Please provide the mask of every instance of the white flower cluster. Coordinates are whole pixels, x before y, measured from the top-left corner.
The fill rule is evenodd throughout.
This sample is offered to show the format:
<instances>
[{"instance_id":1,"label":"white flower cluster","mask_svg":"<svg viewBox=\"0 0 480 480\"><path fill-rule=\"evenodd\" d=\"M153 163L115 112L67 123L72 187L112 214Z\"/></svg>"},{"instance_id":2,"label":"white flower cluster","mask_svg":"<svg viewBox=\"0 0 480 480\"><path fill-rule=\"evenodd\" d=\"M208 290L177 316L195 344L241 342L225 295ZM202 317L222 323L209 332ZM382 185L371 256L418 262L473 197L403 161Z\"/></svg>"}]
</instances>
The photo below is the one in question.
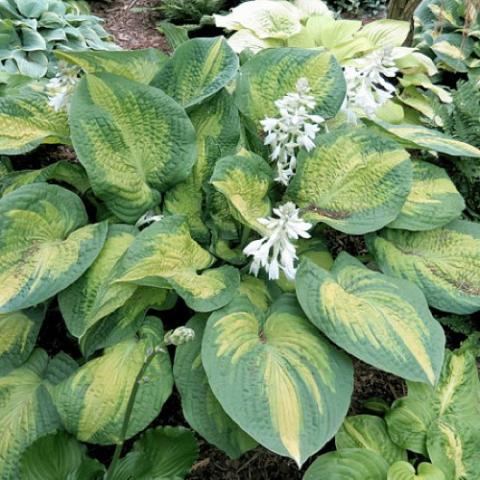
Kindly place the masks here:
<instances>
[{"instance_id":1,"label":"white flower cluster","mask_svg":"<svg viewBox=\"0 0 480 480\"><path fill-rule=\"evenodd\" d=\"M287 202L287 203L272 210L278 218L261 218L257 221L266 226L268 233L265 237L251 242L244 248L243 252L248 256L252 256L253 258L250 268L251 273L257 276L262 266L268 273L269 279L274 280L279 278L280 270L284 271L285 274L288 279L294 279L296 271L295 264L295 260L298 258L296 254L296 248L292 241L300 238L310 238L308 231L312 226L311 224L302 220L299 215L299 210L293 202Z\"/></svg>"},{"instance_id":2,"label":"white flower cluster","mask_svg":"<svg viewBox=\"0 0 480 480\"><path fill-rule=\"evenodd\" d=\"M68 65L66 62L59 62L57 74L45 85L46 91L49 98L49 105L56 111L68 108L70 101L70 97L79 79L80 68L78 67Z\"/></svg>"},{"instance_id":3,"label":"white flower cluster","mask_svg":"<svg viewBox=\"0 0 480 480\"><path fill-rule=\"evenodd\" d=\"M298 149L303 147L308 151L312 150L315 146L314 140L317 133L320 129L319 125L325 121L323 117L311 114L316 105L314 97L309 94L311 90L307 78L301 78L297 81L295 93L290 93L274 103L281 115L277 118L266 118L261 122L263 129L267 134L264 143L272 148L270 159L277 162L278 176L275 180L287 186L290 179L295 173Z\"/></svg>"},{"instance_id":4,"label":"white flower cluster","mask_svg":"<svg viewBox=\"0 0 480 480\"><path fill-rule=\"evenodd\" d=\"M374 116L376 112L388 99L392 98L395 92L395 86L384 78L394 78L399 70L395 65L392 48L384 48L375 51L364 57L357 59L349 65L344 68L344 73L347 85L347 92L342 111L346 113L348 122L356 123L358 115L365 115L370 118Z\"/></svg>"}]
</instances>

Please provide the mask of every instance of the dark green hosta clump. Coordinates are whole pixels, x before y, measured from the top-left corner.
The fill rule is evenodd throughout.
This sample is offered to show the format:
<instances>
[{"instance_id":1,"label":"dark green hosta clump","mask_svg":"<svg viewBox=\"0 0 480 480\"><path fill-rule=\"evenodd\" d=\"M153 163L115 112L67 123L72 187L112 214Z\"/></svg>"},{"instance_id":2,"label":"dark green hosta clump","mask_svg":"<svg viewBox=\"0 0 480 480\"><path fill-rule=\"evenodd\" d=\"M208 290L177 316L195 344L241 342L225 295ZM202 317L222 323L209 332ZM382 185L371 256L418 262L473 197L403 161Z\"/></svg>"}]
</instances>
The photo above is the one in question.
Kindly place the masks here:
<instances>
[{"instance_id":1,"label":"dark green hosta clump","mask_svg":"<svg viewBox=\"0 0 480 480\"><path fill-rule=\"evenodd\" d=\"M108 34L101 25L101 20L94 16L90 15L84 3L58 0L1 0L0 5L0 73L17 74L34 78L51 77L56 73L55 69L56 61L53 54L54 50L108 50L118 48L111 40Z\"/></svg>"}]
</instances>

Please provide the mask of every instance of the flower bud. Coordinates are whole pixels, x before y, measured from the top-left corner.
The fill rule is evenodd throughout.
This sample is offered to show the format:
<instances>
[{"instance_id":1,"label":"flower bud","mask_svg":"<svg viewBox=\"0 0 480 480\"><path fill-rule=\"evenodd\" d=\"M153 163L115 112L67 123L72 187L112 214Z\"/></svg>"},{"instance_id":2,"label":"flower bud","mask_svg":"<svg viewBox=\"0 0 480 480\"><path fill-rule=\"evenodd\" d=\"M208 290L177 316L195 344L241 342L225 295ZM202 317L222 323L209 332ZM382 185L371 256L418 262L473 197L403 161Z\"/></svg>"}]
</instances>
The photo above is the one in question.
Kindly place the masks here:
<instances>
[{"instance_id":1,"label":"flower bud","mask_svg":"<svg viewBox=\"0 0 480 480\"><path fill-rule=\"evenodd\" d=\"M178 346L187 343L191 341L195 338L195 333L193 329L183 326L174 329L169 331L164 335L164 340L166 345L173 345Z\"/></svg>"}]
</instances>

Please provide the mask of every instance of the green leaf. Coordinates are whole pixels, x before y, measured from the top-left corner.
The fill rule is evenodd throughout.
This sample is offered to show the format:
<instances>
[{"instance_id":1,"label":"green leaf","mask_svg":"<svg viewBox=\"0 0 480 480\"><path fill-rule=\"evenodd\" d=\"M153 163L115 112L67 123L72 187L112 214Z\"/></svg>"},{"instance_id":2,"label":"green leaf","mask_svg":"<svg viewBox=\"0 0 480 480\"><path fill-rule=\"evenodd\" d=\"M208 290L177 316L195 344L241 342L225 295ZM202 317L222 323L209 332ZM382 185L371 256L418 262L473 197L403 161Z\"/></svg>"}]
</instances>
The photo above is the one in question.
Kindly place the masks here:
<instances>
[{"instance_id":1,"label":"green leaf","mask_svg":"<svg viewBox=\"0 0 480 480\"><path fill-rule=\"evenodd\" d=\"M412 149L424 149L438 152L453 156L473 157L480 158L480 150L473 146L450 137L436 130L417 125L406 125L408 124L395 125L377 120L375 122L369 121L368 122L377 126L386 133L398 141L407 148Z\"/></svg>"},{"instance_id":2,"label":"green leaf","mask_svg":"<svg viewBox=\"0 0 480 480\"><path fill-rule=\"evenodd\" d=\"M45 95L34 92L0 97L0 123L2 127L0 131L0 154L15 155L26 153L34 149L43 143L68 143L69 134L66 115L65 111L54 111L48 103L48 99Z\"/></svg>"},{"instance_id":3,"label":"green leaf","mask_svg":"<svg viewBox=\"0 0 480 480\"><path fill-rule=\"evenodd\" d=\"M55 404L67 431L75 435L81 441L106 445L122 442L121 431L129 398L137 376L144 362L147 349L152 349L163 343L163 329L159 319L153 317L141 328L138 338L134 336L105 350L103 355L86 363L73 375L55 387L53 392ZM145 372L150 381L139 386L126 436L130 438L148 426L159 413L164 403L171 393L173 381L169 356L165 353L161 353L156 356Z\"/></svg>"},{"instance_id":4,"label":"green leaf","mask_svg":"<svg viewBox=\"0 0 480 480\"><path fill-rule=\"evenodd\" d=\"M40 16L44 11L48 9L48 0L15 0L16 7L17 7L19 12L25 17L30 18L36 18Z\"/></svg>"},{"instance_id":5,"label":"green leaf","mask_svg":"<svg viewBox=\"0 0 480 480\"><path fill-rule=\"evenodd\" d=\"M236 155L225 157L218 161L210 181L216 189L224 195L235 218L245 225L256 230L261 233L265 232L265 226L260 223L258 219L269 215L271 211L271 203L268 196L268 192L273 182L272 168L259 156L245 150Z\"/></svg>"},{"instance_id":6,"label":"green leaf","mask_svg":"<svg viewBox=\"0 0 480 480\"><path fill-rule=\"evenodd\" d=\"M52 375L49 375L49 358L44 350L36 349L24 365L0 378L0 428L2 432L0 443L0 480L10 480L20 478L20 461L23 451L37 439L60 428L61 424L48 390L53 382ZM58 361L56 365L57 380L70 374L70 368Z\"/></svg>"},{"instance_id":7,"label":"green leaf","mask_svg":"<svg viewBox=\"0 0 480 480\"><path fill-rule=\"evenodd\" d=\"M241 113L254 122L255 128L261 133L260 121L267 117L278 117L278 111L274 102L289 93L296 91L296 83L301 78L306 78L311 88L311 95L315 98L316 106L314 113L327 118L335 116L345 98L345 80L340 66L333 55L321 50L293 48L275 48L262 51L254 56L242 66L237 84L236 95L236 101Z\"/></svg>"},{"instance_id":8,"label":"green leaf","mask_svg":"<svg viewBox=\"0 0 480 480\"><path fill-rule=\"evenodd\" d=\"M356 415L347 417L335 437L335 443L337 450L341 450L349 448L361 448L373 451L379 454L386 460L389 465L399 460L407 460L407 452L392 441L388 434L385 422L382 418L371 415Z\"/></svg>"},{"instance_id":9,"label":"green leaf","mask_svg":"<svg viewBox=\"0 0 480 480\"><path fill-rule=\"evenodd\" d=\"M434 229L445 225L460 216L465 206L464 200L449 177L445 170L427 162L419 161L413 161L413 179L412 188L397 218L387 226L394 228L417 231Z\"/></svg>"},{"instance_id":10,"label":"green leaf","mask_svg":"<svg viewBox=\"0 0 480 480\"><path fill-rule=\"evenodd\" d=\"M239 64L238 58L222 36L213 38L198 38L186 41L177 48L172 57L152 81L152 85L160 88L186 108L192 107L199 104L219 91L229 83L236 75Z\"/></svg>"},{"instance_id":11,"label":"green leaf","mask_svg":"<svg viewBox=\"0 0 480 480\"><path fill-rule=\"evenodd\" d=\"M133 242L138 231L135 227L127 225L109 225L106 239L102 249L96 259L86 272L74 283L60 293L58 299L61 312L69 332L77 338L82 337L86 331L102 318L119 308L132 296L136 289L135 285L121 284L113 284L115 277L111 274L118 261Z\"/></svg>"},{"instance_id":12,"label":"green leaf","mask_svg":"<svg viewBox=\"0 0 480 480\"><path fill-rule=\"evenodd\" d=\"M188 430L181 427L160 427L155 429L148 429L135 443L132 450L121 460L111 479L116 480L151 480L155 479L162 480L181 480L189 473L198 454L198 446L192 433Z\"/></svg>"},{"instance_id":13,"label":"green leaf","mask_svg":"<svg viewBox=\"0 0 480 480\"><path fill-rule=\"evenodd\" d=\"M36 305L46 300L65 288L79 278L95 259L103 245L107 231L107 223L102 223L85 225L88 219L85 209L79 197L66 189L53 185L38 183L21 187L0 199L0 283L3 287L0 293L0 313L6 313Z\"/></svg>"},{"instance_id":14,"label":"green leaf","mask_svg":"<svg viewBox=\"0 0 480 480\"><path fill-rule=\"evenodd\" d=\"M442 327L432 316L421 292L415 285L370 270L359 261L343 251L337 258L331 272L319 267L309 260L303 260L297 272L296 281L297 296L302 307L309 319L336 344L358 358L378 368L410 380L435 384L438 378L442 366L445 338Z\"/></svg>"},{"instance_id":15,"label":"green leaf","mask_svg":"<svg viewBox=\"0 0 480 480\"><path fill-rule=\"evenodd\" d=\"M344 128L317 137L317 147L309 153L301 151L298 161L297 171L286 193L303 209L305 220L313 222L323 222L340 231L351 234L361 234L377 230L394 220L398 215L411 189L412 167L408 153L393 142L375 135L370 129Z\"/></svg>"},{"instance_id":16,"label":"green leaf","mask_svg":"<svg viewBox=\"0 0 480 480\"><path fill-rule=\"evenodd\" d=\"M195 161L195 136L193 127L184 110L160 90L111 74L86 75L75 90L70 110L70 120L73 144L80 161L87 171L94 192L116 216L129 223L134 223L142 214L159 203L161 191L165 191L188 176Z\"/></svg>"},{"instance_id":17,"label":"green leaf","mask_svg":"<svg viewBox=\"0 0 480 480\"><path fill-rule=\"evenodd\" d=\"M22 365L30 355L35 345L37 337L43 322L45 312L43 308L24 310L0 315L0 330L2 333L0 339L0 374L4 374L9 371Z\"/></svg>"},{"instance_id":18,"label":"green leaf","mask_svg":"<svg viewBox=\"0 0 480 480\"><path fill-rule=\"evenodd\" d=\"M435 466L429 463L420 463L418 466L418 474L416 474L416 470L411 464L405 461L398 461L389 468L388 473L387 480L446 480L442 471Z\"/></svg>"},{"instance_id":19,"label":"green leaf","mask_svg":"<svg viewBox=\"0 0 480 480\"><path fill-rule=\"evenodd\" d=\"M475 223L462 220L456 220L441 228L423 232L414 232L386 229L379 233L367 237L367 245L382 270L387 274L407 279L417 284L422 289L430 306L443 311L460 314L468 314L480 310L480 225Z\"/></svg>"},{"instance_id":20,"label":"green leaf","mask_svg":"<svg viewBox=\"0 0 480 480\"><path fill-rule=\"evenodd\" d=\"M468 422L480 415L480 384L475 357L469 350L461 352L446 352L444 363L439 381L435 388L412 382L408 382L408 396L396 400L385 418L390 436L397 445L412 451L426 455L426 436L431 423L437 418L449 417L453 416L464 419Z\"/></svg>"},{"instance_id":21,"label":"green leaf","mask_svg":"<svg viewBox=\"0 0 480 480\"><path fill-rule=\"evenodd\" d=\"M375 452L363 449L348 449L327 453L320 456L315 461L308 469L304 475L303 480L369 480L385 480L387 475L388 465L381 455Z\"/></svg>"},{"instance_id":22,"label":"green leaf","mask_svg":"<svg viewBox=\"0 0 480 480\"><path fill-rule=\"evenodd\" d=\"M88 457L85 446L80 444L76 439L63 432L48 435L41 438L31 445L22 456L21 465L21 480L58 480L62 479L75 480L95 480L105 471L104 466L99 462Z\"/></svg>"},{"instance_id":23,"label":"green leaf","mask_svg":"<svg viewBox=\"0 0 480 480\"><path fill-rule=\"evenodd\" d=\"M201 359L201 345L207 317L201 314L197 314L187 323L187 327L192 328L195 332L195 337L193 341L177 347L175 355L174 370L175 383L180 394L181 398L183 414L189 425L211 444L226 452L230 458L237 458L247 451L255 447L257 443L243 431L225 412L211 390Z\"/></svg>"},{"instance_id":24,"label":"green leaf","mask_svg":"<svg viewBox=\"0 0 480 480\"><path fill-rule=\"evenodd\" d=\"M275 302L268 312L260 310L242 296L235 299L228 305L210 316L205 331L202 344L202 361L212 390L226 412L242 429L264 446L276 453L293 458L300 467L309 456L319 450L334 434L340 425L347 411L352 391L352 368L349 358L333 348L304 316L293 296L285 294Z\"/></svg>"},{"instance_id":25,"label":"green leaf","mask_svg":"<svg viewBox=\"0 0 480 480\"><path fill-rule=\"evenodd\" d=\"M154 48L148 48L139 50L99 51L63 51L59 50L55 51L55 55L60 59L81 67L85 72L90 74L109 73L121 76L133 81L139 82L148 85L168 60L168 56L164 53Z\"/></svg>"},{"instance_id":26,"label":"green leaf","mask_svg":"<svg viewBox=\"0 0 480 480\"><path fill-rule=\"evenodd\" d=\"M240 282L238 270L228 265L217 268L208 269L215 261L214 257L191 238L186 221L183 216L169 216L144 229L137 237L122 259L119 265L117 275L117 282L129 282L137 285L173 288L194 311L210 311L220 308L231 300ZM203 271L200 275L197 271Z\"/></svg>"}]
</instances>

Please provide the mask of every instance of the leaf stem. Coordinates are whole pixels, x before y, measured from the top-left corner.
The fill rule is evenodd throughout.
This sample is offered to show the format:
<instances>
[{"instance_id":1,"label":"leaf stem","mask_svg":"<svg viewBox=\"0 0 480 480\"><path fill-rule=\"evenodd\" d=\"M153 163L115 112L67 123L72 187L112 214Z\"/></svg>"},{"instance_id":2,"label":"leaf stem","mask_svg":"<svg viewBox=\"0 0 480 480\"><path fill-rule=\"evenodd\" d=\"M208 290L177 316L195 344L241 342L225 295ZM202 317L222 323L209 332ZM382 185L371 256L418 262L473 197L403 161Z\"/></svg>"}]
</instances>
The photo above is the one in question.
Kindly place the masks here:
<instances>
[{"instance_id":1,"label":"leaf stem","mask_svg":"<svg viewBox=\"0 0 480 480\"><path fill-rule=\"evenodd\" d=\"M246 245L251 232L251 231L250 227L246 226L244 226L242 232L242 234L240 242L240 248L243 250Z\"/></svg>"},{"instance_id":2,"label":"leaf stem","mask_svg":"<svg viewBox=\"0 0 480 480\"><path fill-rule=\"evenodd\" d=\"M128 427L133 410L134 405L138 390L143 381L145 373L154 358L161 350L154 349L147 353L144 362L136 377L127 405L121 431L120 435L121 441L117 444L110 464L104 478L106 480L110 480L113 476L119 460L127 434Z\"/></svg>"}]
</instances>

